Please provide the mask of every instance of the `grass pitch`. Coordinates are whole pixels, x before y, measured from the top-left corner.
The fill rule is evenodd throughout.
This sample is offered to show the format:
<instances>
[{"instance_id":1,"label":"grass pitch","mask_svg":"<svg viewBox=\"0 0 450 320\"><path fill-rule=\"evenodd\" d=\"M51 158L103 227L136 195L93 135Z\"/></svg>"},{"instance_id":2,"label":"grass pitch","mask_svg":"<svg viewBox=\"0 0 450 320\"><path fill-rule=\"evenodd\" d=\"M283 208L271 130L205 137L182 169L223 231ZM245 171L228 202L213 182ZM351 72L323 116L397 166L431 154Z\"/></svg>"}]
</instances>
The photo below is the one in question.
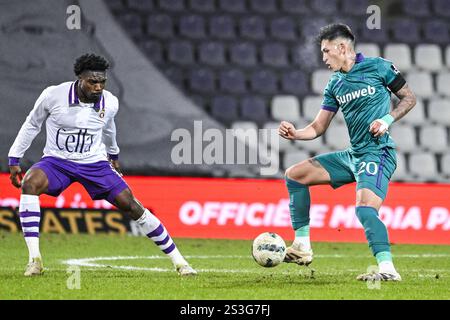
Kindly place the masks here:
<instances>
[{"instance_id":1,"label":"grass pitch","mask_svg":"<svg viewBox=\"0 0 450 320\"><path fill-rule=\"evenodd\" d=\"M375 263L366 244L322 243L313 243L315 258L310 269L292 264L284 264L271 268L262 268L254 262L250 254L251 241L212 240L200 239L175 239L176 244L189 261L199 272L199 276L182 278L174 270L171 263L152 242L145 238L110 235L67 235L41 234L41 248L45 269L45 275L26 279L23 274L28 254L22 234L0 232L0 299L99 299L222 300L283 300L318 299L450 299L450 246L410 245L394 245L392 248L396 266L403 278L403 282L366 284L355 280L356 276Z\"/></svg>"}]
</instances>

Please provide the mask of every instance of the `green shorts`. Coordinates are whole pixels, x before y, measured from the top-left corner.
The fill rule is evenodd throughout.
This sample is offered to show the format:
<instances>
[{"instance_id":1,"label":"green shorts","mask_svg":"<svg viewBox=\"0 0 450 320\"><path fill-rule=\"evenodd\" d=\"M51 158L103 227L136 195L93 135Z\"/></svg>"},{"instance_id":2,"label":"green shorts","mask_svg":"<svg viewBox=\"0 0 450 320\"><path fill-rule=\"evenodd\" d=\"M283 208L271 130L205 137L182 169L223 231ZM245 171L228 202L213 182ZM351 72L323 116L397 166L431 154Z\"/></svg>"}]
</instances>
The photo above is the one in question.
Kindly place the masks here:
<instances>
[{"instance_id":1,"label":"green shorts","mask_svg":"<svg viewBox=\"0 0 450 320\"><path fill-rule=\"evenodd\" d=\"M343 151L335 152L324 154L314 157L325 169L329 174L331 178L331 187L336 188L356 181L357 185L356 190L363 188L368 188L384 200L386 196L390 179L396 168L396 152L394 148L386 147L375 152L359 153L354 153L348 149Z\"/></svg>"}]
</instances>

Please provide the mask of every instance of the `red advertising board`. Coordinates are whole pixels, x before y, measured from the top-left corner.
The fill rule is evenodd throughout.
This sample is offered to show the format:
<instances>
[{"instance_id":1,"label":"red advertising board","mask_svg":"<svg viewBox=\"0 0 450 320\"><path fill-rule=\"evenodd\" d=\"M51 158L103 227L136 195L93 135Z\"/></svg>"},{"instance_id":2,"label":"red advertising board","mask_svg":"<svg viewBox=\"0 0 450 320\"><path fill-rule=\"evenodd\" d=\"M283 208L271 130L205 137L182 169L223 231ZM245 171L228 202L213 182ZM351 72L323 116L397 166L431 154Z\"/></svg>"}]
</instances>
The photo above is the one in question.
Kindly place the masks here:
<instances>
[{"instance_id":1,"label":"red advertising board","mask_svg":"<svg viewBox=\"0 0 450 320\"><path fill-rule=\"evenodd\" d=\"M247 239L251 239L260 233L266 231L276 232L289 241L293 238L288 205L288 193L282 180L164 177L143 177L129 176L125 179L138 199L161 219L173 237ZM450 184L409 184L391 183L388 196L380 211L380 217L388 226L391 243L450 244ZM312 241L346 242L365 242L364 232L354 213L355 193L355 185L351 184L335 190L328 186L319 186L311 187L311 233ZM41 197L41 207L72 208L113 209L106 201L92 201L81 185L74 184L57 198L46 196ZM7 174L0 174L0 207L18 207L20 192L11 185Z\"/></svg>"}]
</instances>

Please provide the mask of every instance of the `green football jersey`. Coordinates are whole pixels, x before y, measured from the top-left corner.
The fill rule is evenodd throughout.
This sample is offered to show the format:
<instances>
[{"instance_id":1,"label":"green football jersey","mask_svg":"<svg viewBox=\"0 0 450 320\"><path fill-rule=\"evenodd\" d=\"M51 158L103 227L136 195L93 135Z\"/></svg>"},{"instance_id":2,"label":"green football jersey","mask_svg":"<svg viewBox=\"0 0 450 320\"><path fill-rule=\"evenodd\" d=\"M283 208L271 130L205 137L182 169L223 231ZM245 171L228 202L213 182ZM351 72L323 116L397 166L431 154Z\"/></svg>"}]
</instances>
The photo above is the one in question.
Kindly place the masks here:
<instances>
[{"instance_id":1,"label":"green football jersey","mask_svg":"<svg viewBox=\"0 0 450 320\"><path fill-rule=\"evenodd\" d=\"M340 109L343 113L345 121L347 125L351 146L351 151L358 153L378 150L384 147L395 147L394 142L388 133L378 138L374 138L369 131L370 124L375 120L382 117L390 112L391 91L388 89L388 85L395 79L399 72L391 62L379 57L373 58L365 57L360 53L358 53L353 67L348 73L339 71L335 72L331 77L324 91L324 96L322 108L329 111L336 112Z\"/></svg>"}]
</instances>

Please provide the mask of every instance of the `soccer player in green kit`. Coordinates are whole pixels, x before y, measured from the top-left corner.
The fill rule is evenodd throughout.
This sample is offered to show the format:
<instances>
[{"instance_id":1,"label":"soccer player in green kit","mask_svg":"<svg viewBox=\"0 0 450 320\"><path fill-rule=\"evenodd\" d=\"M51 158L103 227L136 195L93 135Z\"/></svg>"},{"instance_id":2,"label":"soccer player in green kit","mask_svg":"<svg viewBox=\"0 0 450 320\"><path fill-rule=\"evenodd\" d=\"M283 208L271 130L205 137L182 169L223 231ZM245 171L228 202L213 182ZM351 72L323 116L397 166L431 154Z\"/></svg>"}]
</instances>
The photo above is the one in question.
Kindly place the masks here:
<instances>
[{"instance_id":1,"label":"soccer player in green kit","mask_svg":"<svg viewBox=\"0 0 450 320\"><path fill-rule=\"evenodd\" d=\"M285 261L302 265L309 265L313 258L309 234L309 217L310 199L309 186L324 184L328 184L335 188L356 181L356 214L363 227L371 250L377 261L379 269L376 273L360 274L356 279L364 281L401 281L401 277L394 267L392 259L386 225L378 218L378 211L387 193L389 181L396 167L396 156L395 145L388 132L390 125L401 118L412 109L416 102L415 96L400 73L391 62L378 57L370 58L354 51L355 38L350 28L343 24L332 24L321 28L318 38L324 62L334 72L325 88L322 106L313 122L304 128L297 130L290 122L282 121L277 132L284 138L294 140L313 140L325 132L339 108L344 116L349 132L351 147L343 151L324 154L305 160L288 168L285 173L286 183L290 198L290 209L292 226L295 231L295 241L287 250ZM390 97L392 91L400 100L393 110L390 110Z\"/></svg>"}]
</instances>

